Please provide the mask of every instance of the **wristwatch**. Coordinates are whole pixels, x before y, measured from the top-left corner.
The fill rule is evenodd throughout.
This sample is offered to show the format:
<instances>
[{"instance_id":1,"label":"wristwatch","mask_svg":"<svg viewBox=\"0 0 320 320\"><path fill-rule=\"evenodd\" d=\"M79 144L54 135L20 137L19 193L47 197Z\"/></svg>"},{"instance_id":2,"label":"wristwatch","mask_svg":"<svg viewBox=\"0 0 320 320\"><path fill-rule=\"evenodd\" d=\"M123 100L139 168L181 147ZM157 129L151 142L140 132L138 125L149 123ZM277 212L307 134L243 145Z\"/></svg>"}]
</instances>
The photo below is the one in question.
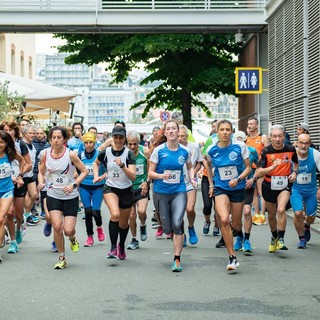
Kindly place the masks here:
<instances>
[{"instance_id":1,"label":"wristwatch","mask_svg":"<svg viewBox=\"0 0 320 320\"><path fill-rule=\"evenodd\" d=\"M76 189L78 187L77 183L73 183L73 189Z\"/></svg>"},{"instance_id":2,"label":"wristwatch","mask_svg":"<svg viewBox=\"0 0 320 320\"><path fill-rule=\"evenodd\" d=\"M237 181L239 182L237 183L240 183L242 179L239 177Z\"/></svg>"},{"instance_id":3,"label":"wristwatch","mask_svg":"<svg viewBox=\"0 0 320 320\"><path fill-rule=\"evenodd\" d=\"M126 165L123 163L118 167L122 168Z\"/></svg>"}]
</instances>

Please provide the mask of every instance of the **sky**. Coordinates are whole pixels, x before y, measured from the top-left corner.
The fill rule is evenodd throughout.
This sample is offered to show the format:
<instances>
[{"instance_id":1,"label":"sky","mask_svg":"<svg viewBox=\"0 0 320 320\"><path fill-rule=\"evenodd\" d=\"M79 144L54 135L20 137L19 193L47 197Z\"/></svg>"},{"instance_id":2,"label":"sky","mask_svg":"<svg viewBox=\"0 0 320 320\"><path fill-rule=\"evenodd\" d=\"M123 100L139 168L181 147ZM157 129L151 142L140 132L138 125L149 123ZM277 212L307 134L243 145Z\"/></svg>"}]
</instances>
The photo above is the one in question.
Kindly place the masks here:
<instances>
[{"instance_id":1,"label":"sky","mask_svg":"<svg viewBox=\"0 0 320 320\"><path fill-rule=\"evenodd\" d=\"M54 39L52 34L36 34L36 53L52 54L57 53L57 49L51 47L58 45L62 43L60 39Z\"/></svg>"}]
</instances>

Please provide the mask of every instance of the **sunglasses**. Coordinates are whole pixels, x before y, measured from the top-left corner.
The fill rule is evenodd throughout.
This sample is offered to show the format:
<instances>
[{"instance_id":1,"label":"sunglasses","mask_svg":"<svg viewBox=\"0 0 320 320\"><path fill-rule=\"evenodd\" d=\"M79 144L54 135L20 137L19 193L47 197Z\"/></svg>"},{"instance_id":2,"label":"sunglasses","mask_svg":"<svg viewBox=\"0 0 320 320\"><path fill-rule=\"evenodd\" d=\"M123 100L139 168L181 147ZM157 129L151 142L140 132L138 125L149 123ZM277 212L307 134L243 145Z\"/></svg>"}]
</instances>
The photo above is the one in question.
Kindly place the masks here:
<instances>
[{"instance_id":1,"label":"sunglasses","mask_svg":"<svg viewBox=\"0 0 320 320\"><path fill-rule=\"evenodd\" d=\"M129 146L134 145L134 146L139 144L137 143L128 143Z\"/></svg>"}]
</instances>

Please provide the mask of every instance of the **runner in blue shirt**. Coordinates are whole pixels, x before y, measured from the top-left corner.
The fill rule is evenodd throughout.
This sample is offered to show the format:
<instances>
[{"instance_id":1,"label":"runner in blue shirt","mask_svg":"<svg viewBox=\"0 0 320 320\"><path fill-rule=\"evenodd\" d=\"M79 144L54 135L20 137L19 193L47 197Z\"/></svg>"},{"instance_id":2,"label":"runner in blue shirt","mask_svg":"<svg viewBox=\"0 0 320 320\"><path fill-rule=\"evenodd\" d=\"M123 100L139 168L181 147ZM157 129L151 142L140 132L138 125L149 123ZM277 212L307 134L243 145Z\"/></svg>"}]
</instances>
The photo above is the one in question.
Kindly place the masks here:
<instances>
[{"instance_id":1,"label":"runner in blue shirt","mask_svg":"<svg viewBox=\"0 0 320 320\"><path fill-rule=\"evenodd\" d=\"M310 226L314 221L316 217L317 206L317 202L320 198L320 189L317 188L316 169L320 170L320 154L316 149L310 148L311 142L311 137L307 134L301 134L298 136L297 147L297 153L299 161L297 178L293 185L290 200L294 213L294 224L299 237L299 242L297 246L298 249L302 249L306 248L306 243L311 239ZM303 216L304 206L306 216L304 221L304 214Z\"/></svg>"},{"instance_id":2,"label":"runner in blue shirt","mask_svg":"<svg viewBox=\"0 0 320 320\"><path fill-rule=\"evenodd\" d=\"M166 234L173 233L174 259L172 265L172 272L181 272L182 268L180 262L180 258L184 240L183 219L187 203L186 185L184 180L183 169L185 163L187 166L189 178L194 188L197 184L192 167L190 150L182 145L178 144L179 139L178 135L179 131L179 124L175 121L169 120L164 127L164 133L167 139L167 142L156 147L152 153L149 165L149 178L154 179L154 202L157 210L160 214L163 229Z\"/></svg>"},{"instance_id":3,"label":"runner in blue shirt","mask_svg":"<svg viewBox=\"0 0 320 320\"><path fill-rule=\"evenodd\" d=\"M208 173L208 178L210 185L210 195L215 197L216 208L221 219L221 229L225 244L229 254L229 262L227 266L227 271L235 271L239 265L238 261L235 255L233 245L232 230L234 236L238 236L243 237L242 230L242 213L245 196L245 189L246 183L245 178L251 173L251 167L249 159L249 152L247 147L243 142L232 140L231 136L233 132L232 123L225 119L218 122L218 133L220 141L208 148L206 158L208 159L206 164ZM212 171L212 166L214 169L214 192L213 194ZM230 226L230 212L232 217Z\"/></svg>"}]
</instances>

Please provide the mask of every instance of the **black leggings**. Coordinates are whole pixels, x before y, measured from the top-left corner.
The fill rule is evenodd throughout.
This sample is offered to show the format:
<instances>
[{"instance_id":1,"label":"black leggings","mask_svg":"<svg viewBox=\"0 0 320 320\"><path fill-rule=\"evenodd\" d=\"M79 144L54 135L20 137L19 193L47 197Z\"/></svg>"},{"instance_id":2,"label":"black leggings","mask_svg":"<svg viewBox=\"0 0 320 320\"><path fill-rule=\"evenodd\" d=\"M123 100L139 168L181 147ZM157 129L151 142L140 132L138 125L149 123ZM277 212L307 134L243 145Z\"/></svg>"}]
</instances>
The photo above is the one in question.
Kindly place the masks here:
<instances>
[{"instance_id":1,"label":"black leggings","mask_svg":"<svg viewBox=\"0 0 320 320\"><path fill-rule=\"evenodd\" d=\"M93 217L94 219L97 227L100 227L102 224L101 210L92 210L92 208L85 208L85 221L87 234L88 236L92 236L94 234L93 227Z\"/></svg>"},{"instance_id":2,"label":"black leggings","mask_svg":"<svg viewBox=\"0 0 320 320\"><path fill-rule=\"evenodd\" d=\"M203 175L201 183L201 188L203 203L204 205L203 210L203 214L206 215L211 215L212 210L212 206L214 202L214 198L210 198L209 195L209 181L207 176Z\"/></svg>"}]
</instances>

